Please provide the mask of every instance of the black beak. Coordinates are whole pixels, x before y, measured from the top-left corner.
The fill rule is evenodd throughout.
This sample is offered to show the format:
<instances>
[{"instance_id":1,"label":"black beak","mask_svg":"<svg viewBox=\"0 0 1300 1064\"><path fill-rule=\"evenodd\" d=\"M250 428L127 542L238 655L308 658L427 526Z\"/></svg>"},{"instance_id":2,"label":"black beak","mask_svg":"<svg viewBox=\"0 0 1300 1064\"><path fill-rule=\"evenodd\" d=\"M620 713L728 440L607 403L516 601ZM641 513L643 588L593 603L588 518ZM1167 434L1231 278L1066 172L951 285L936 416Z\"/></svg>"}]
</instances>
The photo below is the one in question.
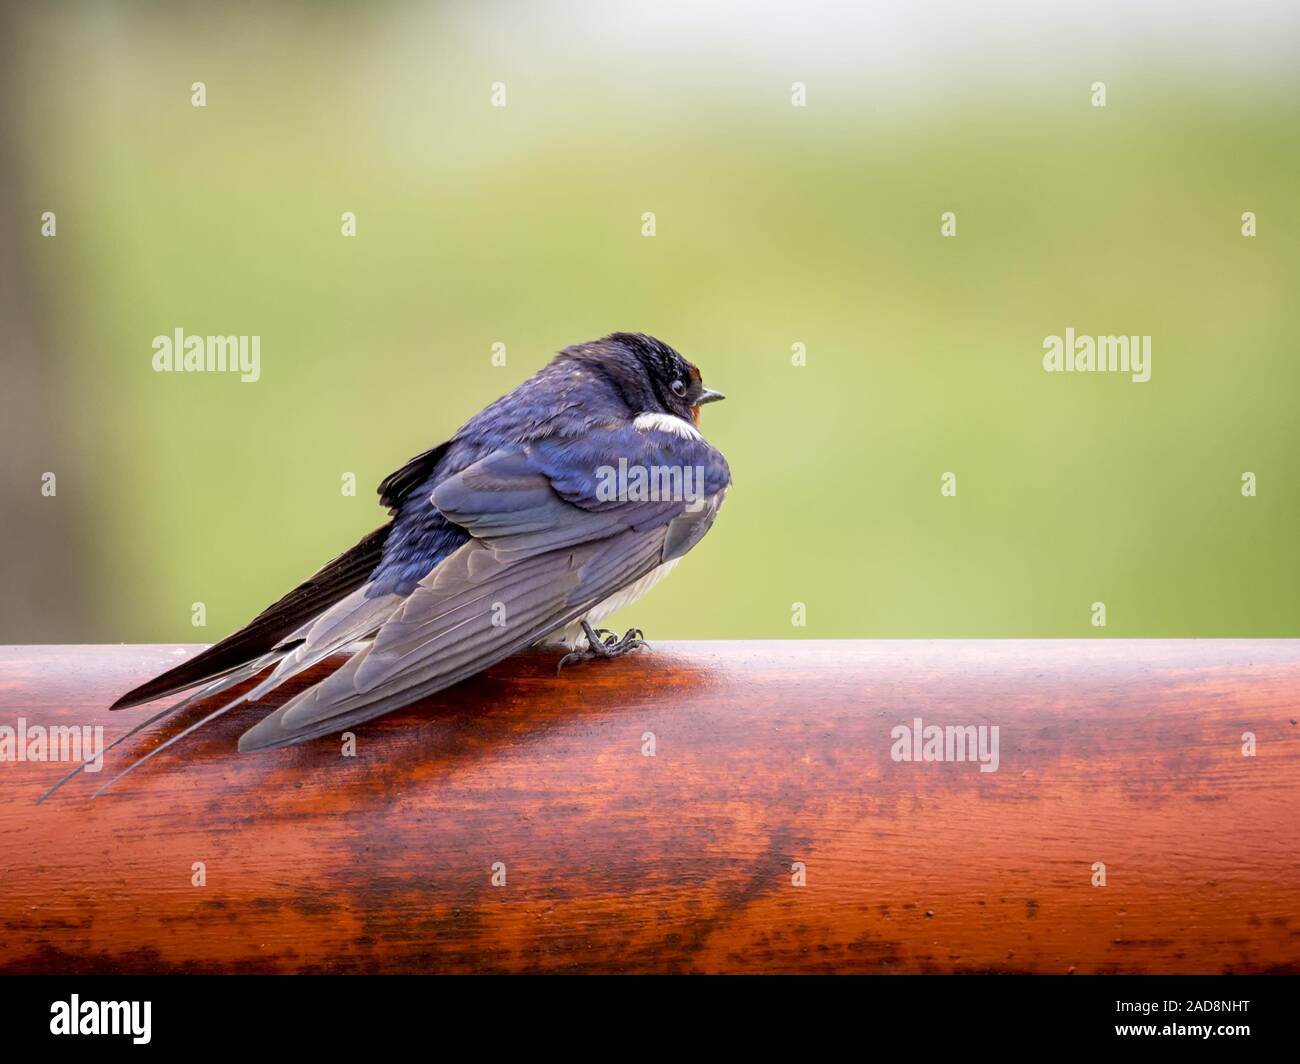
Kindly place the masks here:
<instances>
[{"instance_id":1,"label":"black beak","mask_svg":"<svg viewBox=\"0 0 1300 1064\"><path fill-rule=\"evenodd\" d=\"M694 405L698 406L721 400L726 398L724 394L718 391L707 388L704 388L700 394L696 399Z\"/></svg>"}]
</instances>

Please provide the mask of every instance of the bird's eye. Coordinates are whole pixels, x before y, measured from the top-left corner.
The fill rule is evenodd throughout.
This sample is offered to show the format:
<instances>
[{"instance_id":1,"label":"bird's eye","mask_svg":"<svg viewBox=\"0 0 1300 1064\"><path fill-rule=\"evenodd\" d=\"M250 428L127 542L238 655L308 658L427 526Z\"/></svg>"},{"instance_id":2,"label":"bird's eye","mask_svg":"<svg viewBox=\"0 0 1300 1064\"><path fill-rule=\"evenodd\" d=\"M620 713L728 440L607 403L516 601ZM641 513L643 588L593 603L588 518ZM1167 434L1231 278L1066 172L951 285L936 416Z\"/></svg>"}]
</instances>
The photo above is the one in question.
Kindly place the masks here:
<instances>
[{"instance_id":1,"label":"bird's eye","mask_svg":"<svg viewBox=\"0 0 1300 1064\"><path fill-rule=\"evenodd\" d=\"M684 396L687 390L687 385L680 379L675 379L671 385L671 389L676 396L680 397Z\"/></svg>"}]
</instances>

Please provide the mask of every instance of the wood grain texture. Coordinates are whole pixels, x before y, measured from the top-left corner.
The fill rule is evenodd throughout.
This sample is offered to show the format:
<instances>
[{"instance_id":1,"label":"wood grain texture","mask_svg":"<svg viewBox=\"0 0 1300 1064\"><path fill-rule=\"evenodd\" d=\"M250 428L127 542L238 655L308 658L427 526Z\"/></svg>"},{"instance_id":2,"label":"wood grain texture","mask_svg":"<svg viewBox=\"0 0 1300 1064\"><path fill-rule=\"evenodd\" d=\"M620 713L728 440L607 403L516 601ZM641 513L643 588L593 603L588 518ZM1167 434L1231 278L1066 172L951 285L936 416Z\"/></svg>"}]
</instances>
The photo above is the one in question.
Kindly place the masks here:
<instances>
[{"instance_id":1,"label":"wood grain texture","mask_svg":"<svg viewBox=\"0 0 1300 1064\"><path fill-rule=\"evenodd\" d=\"M344 758L337 738L264 754L237 755L236 736L265 710L247 706L163 754L95 801L88 796L110 773L181 725L131 740L110 754L104 772L79 778L42 806L34 801L67 765L0 762L0 972L160 972L593 971L662 972L1300 972L1300 643L1292 641L877 641L656 644L651 652L555 672L555 653L528 653L452 690L357 730L357 757ZM146 711L106 712L112 697L178 659L179 647L0 648L0 725L102 724L110 741ZM1000 767L990 774L969 763L904 763L891 759L891 729L921 716L925 723L999 726ZM1258 736L1257 757L1242 756L1242 733ZM206 863L206 886L190 885L194 861ZM490 884L493 862L505 863L506 885ZM1091 885L1096 861L1106 863L1107 886ZM806 865L806 886L792 886L793 863ZM655 757L643 756L645 732L655 735Z\"/></svg>"}]
</instances>

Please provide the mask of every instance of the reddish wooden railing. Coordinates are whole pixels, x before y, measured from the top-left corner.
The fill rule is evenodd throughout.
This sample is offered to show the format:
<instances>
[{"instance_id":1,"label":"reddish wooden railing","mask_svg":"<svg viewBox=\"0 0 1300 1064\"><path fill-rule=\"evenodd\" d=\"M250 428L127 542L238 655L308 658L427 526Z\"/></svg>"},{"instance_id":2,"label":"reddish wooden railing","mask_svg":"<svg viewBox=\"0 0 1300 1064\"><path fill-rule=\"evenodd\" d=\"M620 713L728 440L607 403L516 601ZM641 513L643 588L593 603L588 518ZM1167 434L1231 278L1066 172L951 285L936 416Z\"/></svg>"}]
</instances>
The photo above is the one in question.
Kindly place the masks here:
<instances>
[{"instance_id":1,"label":"reddish wooden railing","mask_svg":"<svg viewBox=\"0 0 1300 1064\"><path fill-rule=\"evenodd\" d=\"M0 761L0 970L11 972L430 971L1256 972L1300 969L1300 646L1290 641L684 642L555 674L556 654L526 654L434 699L357 729L356 757L343 757L337 739L265 754L237 755L234 740L265 709L246 706L177 745L93 801L88 796L125 762L204 713L204 706L111 752L102 773L79 777L41 806L35 801L68 765ZM174 647L16 647L0 650L0 727L102 724L109 741L147 711L106 712L114 696L176 660ZM892 728L922 724L998 727L1000 764L897 762Z\"/></svg>"}]
</instances>

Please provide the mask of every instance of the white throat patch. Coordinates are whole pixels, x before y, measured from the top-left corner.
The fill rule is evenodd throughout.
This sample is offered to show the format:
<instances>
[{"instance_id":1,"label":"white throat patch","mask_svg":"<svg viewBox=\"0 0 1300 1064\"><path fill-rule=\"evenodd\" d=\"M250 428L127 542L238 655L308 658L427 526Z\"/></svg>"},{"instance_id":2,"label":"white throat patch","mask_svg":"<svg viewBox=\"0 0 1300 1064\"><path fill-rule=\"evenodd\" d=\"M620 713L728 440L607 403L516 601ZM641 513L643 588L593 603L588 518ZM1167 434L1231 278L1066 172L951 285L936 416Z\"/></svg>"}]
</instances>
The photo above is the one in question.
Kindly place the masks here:
<instances>
[{"instance_id":1,"label":"white throat patch","mask_svg":"<svg viewBox=\"0 0 1300 1064\"><path fill-rule=\"evenodd\" d=\"M675 415L661 412L643 412L636 417L633 422L633 428L643 432L655 430L668 432L689 439L702 439L702 435L695 427L685 420Z\"/></svg>"}]
</instances>

